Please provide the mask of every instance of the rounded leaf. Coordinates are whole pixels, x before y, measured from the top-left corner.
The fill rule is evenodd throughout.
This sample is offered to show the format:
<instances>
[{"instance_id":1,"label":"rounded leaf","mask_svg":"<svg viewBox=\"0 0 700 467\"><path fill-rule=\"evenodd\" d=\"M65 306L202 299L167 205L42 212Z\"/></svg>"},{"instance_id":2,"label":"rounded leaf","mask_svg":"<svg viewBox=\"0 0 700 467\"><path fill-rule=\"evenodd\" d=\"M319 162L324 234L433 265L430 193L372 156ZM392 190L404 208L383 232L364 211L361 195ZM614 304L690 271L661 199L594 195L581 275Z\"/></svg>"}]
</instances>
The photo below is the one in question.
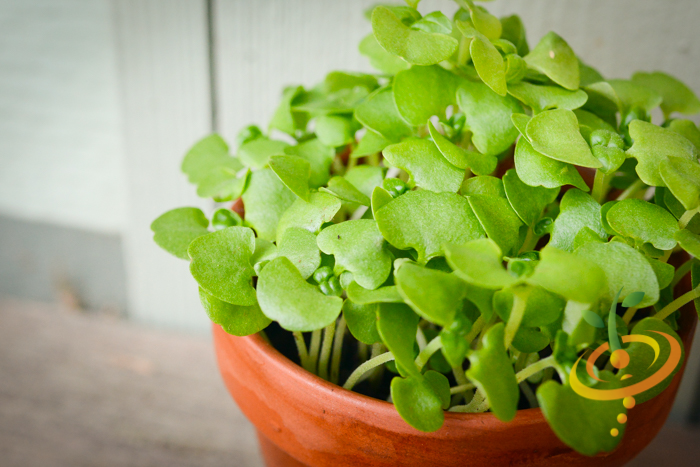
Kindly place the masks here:
<instances>
[{"instance_id":1,"label":"rounded leaf","mask_svg":"<svg viewBox=\"0 0 700 467\"><path fill-rule=\"evenodd\" d=\"M209 318L212 322L221 326L224 331L232 335L239 336L245 336L254 334L266 328L272 321L264 315L257 303L251 306L246 306L234 305L217 299L200 288L199 290L200 300Z\"/></svg>"},{"instance_id":2,"label":"rounded leaf","mask_svg":"<svg viewBox=\"0 0 700 467\"><path fill-rule=\"evenodd\" d=\"M599 168L603 165L594 157L589 146L583 138L580 132L577 117L572 111L564 109L557 109L542 112L534 116L527 125L527 134L533 148L540 153L558 161L591 168Z\"/></svg>"},{"instance_id":3,"label":"rounded leaf","mask_svg":"<svg viewBox=\"0 0 700 467\"><path fill-rule=\"evenodd\" d=\"M153 221L151 225L151 229L154 233L154 240L156 244L171 254L179 258L188 260L189 258L187 251L190 244L193 240L201 236L209 233L208 229L209 221L201 210L197 208L186 207L184 208L179 208L166 212Z\"/></svg>"},{"instance_id":4,"label":"rounded leaf","mask_svg":"<svg viewBox=\"0 0 700 467\"><path fill-rule=\"evenodd\" d=\"M390 388L392 400L400 416L411 426L421 431L430 432L438 430L444 422L444 413L442 407L442 400L426 377L422 375L413 375L409 378L393 377Z\"/></svg>"},{"instance_id":5,"label":"rounded leaf","mask_svg":"<svg viewBox=\"0 0 700 467\"><path fill-rule=\"evenodd\" d=\"M669 250L675 247L677 243L674 236L679 229L676 219L668 211L661 207L639 199L626 199L616 203L608 210L606 218L611 228L624 237L633 238L638 244L649 243L661 250Z\"/></svg>"},{"instance_id":6,"label":"rounded leaf","mask_svg":"<svg viewBox=\"0 0 700 467\"><path fill-rule=\"evenodd\" d=\"M463 180L465 171L454 166L445 159L432 141L424 139L411 138L384 148L383 155L392 166L405 170L411 178L411 182L422 188L436 192L449 192L456 193L459 189Z\"/></svg>"},{"instance_id":7,"label":"rounded leaf","mask_svg":"<svg viewBox=\"0 0 700 467\"><path fill-rule=\"evenodd\" d=\"M456 312L462 309L464 293L464 288L462 280L452 274L419 266L411 263L405 263L398 268L395 274L397 289L406 302L418 315L431 322L442 326L446 326L452 323Z\"/></svg>"},{"instance_id":8,"label":"rounded leaf","mask_svg":"<svg viewBox=\"0 0 700 467\"><path fill-rule=\"evenodd\" d=\"M569 90L578 90L580 81L579 61L575 54L568 44L560 36L553 32L550 32L544 36L533 50L527 55L524 58L528 66L544 74L556 83Z\"/></svg>"}]
</instances>

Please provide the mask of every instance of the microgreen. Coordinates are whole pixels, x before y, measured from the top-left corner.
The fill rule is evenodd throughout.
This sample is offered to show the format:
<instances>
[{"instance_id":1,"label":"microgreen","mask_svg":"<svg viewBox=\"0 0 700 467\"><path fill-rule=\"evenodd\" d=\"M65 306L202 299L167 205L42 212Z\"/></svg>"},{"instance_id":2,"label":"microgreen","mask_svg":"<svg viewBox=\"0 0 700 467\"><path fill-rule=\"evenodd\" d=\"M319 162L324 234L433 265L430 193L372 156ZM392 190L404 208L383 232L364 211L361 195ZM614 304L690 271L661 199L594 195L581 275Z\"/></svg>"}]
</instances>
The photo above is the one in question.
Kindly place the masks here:
<instances>
[{"instance_id":1,"label":"microgreen","mask_svg":"<svg viewBox=\"0 0 700 467\"><path fill-rule=\"evenodd\" d=\"M694 257L700 256L700 130L692 121L675 117L700 112L700 101L685 84L661 72L638 72L629 79L607 79L580 60L562 37L549 32L530 50L522 21L516 15L498 19L472 0L456 0L459 8L452 19L437 11L421 15L414 0L403 6L378 6L368 11L372 31L358 47L378 74L333 71L314 87L288 86L265 132L253 124L240 131L232 148L216 133L192 145L181 166L199 196L220 202L209 212L187 207L166 212L152 223L155 243L175 256L189 261L205 311L212 321L234 336L262 333L273 320L297 342L300 363L305 369L343 387L390 397L401 417L417 430L436 431L443 425L445 410L474 413L489 410L503 422L514 418L519 406L539 407L559 439L586 456L615 449L625 429L615 418L625 410L619 401L593 401L577 394L569 374L578 358L604 341L630 354L630 365L616 372L593 366L598 382L584 371L575 374L590 387L613 388L644 380L663 364L646 343L624 341L620 336L658 330L678 339L678 309L694 301L700 310L700 264ZM638 404L655 396L669 384L671 377L637 396ZM676 286L690 272L693 289L682 294ZM660 126L650 119L660 108L665 120ZM662 355L669 343L660 341Z\"/></svg>"}]
</instances>

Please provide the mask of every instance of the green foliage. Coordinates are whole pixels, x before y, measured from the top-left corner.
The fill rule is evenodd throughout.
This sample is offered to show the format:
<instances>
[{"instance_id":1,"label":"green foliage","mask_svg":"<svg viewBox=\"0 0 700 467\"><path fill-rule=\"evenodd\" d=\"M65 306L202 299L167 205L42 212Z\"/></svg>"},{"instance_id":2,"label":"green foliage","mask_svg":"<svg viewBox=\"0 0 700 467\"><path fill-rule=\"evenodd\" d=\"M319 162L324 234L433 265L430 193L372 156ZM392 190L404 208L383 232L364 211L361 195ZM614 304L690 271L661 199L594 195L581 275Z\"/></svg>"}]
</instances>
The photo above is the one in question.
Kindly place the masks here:
<instances>
[{"instance_id":1,"label":"green foliage","mask_svg":"<svg viewBox=\"0 0 700 467\"><path fill-rule=\"evenodd\" d=\"M578 90L580 82L579 62L573 51L565 41L554 32L550 32L544 36L533 50L529 54L524 57L529 66L550 78L554 82L569 90Z\"/></svg>"},{"instance_id":2,"label":"green foliage","mask_svg":"<svg viewBox=\"0 0 700 467\"><path fill-rule=\"evenodd\" d=\"M197 208L177 208L163 214L151 223L151 229L154 233L154 239L155 243L166 251L175 256L182 259L189 259L188 252L188 248L192 241L201 236L209 233L208 229L209 221L201 210Z\"/></svg>"},{"instance_id":3,"label":"green foliage","mask_svg":"<svg viewBox=\"0 0 700 467\"><path fill-rule=\"evenodd\" d=\"M254 334L261 331L267 327L272 321L263 314L258 304L247 306L234 305L220 300L209 294L200 287L199 291L201 303L209 318L212 322L219 325L228 333L237 336L245 336Z\"/></svg>"},{"instance_id":4,"label":"green foliage","mask_svg":"<svg viewBox=\"0 0 700 467\"><path fill-rule=\"evenodd\" d=\"M421 188L435 192L449 192L456 193L460 188L464 175L464 170L456 167L446 160L433 142L425 139L411 138L384 148L383 155L392 166L401 168L409 174L410 182Z\"/></svg>"}]
</instances>

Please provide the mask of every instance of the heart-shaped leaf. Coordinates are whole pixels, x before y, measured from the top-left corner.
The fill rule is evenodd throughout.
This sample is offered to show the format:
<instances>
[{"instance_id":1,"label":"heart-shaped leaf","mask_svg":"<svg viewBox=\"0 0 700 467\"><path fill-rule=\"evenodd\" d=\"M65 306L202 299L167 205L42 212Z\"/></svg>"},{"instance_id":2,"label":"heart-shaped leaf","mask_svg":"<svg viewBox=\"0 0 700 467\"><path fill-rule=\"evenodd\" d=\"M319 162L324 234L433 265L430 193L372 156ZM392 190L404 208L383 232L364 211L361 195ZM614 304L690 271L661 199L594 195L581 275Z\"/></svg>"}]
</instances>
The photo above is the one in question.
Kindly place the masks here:
<instances>
[{"instance_id":1,"label":"heart-shaped leaf","mask_svg":"<svg viewBox=\"0 0 700 467\"><path fill-rule=\"evenodd\" d=\"M390 244L399 249L415 249L418 254L418 262L423 264L433 257L442 255L442 245L446 243L462 244L477 238L483 238L485 234L466 199L454 193L434 193L427 190L421 190L405 193L376 211L375 216L379 229L384 237Z\"/></svg>"},{"instance_id":2,"label":"heart-shaped leaf","mask_svg":"<svg viewBox=\"0 0 700 467\"><path fill-rule=\"evenodd\" d=\"M628 156L637 159L636 171L642 181L651 186L666 186L659 172L661 162L668 157L675 157L692 161L697 161L698 153L694 145L686 138L671 130L640 120L633 120L629 125L629 133L634 142L633 146L627 151Z\"/></svg>"},{"instance_id":3,"label":"heart-shaped leaf","mask_svg":"<svg viewBox=\"0 0 700 467\"><path fill-rule=\"evenodd\" d=\"M674 112L691 115L700 112L700 101L693 92L683 83L677 79L662 72L651 72L653 73L638 72L633 75L632 81L653 90L662 96L661 108L667 117Z\"/></svg>"},{"instance_id":4,"label":"heart-shaped leaf","mask_svg":"<svg viewBox=\"0 0 700 467\"><path fill-rule=\"evenodd\" d=\"M674 119L669 123L668 128L683 136L692 142L696 149L696 150L700 151L700 131L693 121L684 119Z\"/></svg>"},{"instance_id":5,"label":"heart-shaped leaf","mask_svg":"<svg viewBox=\"0 0 700 467\"><path fill-rule=\"evenodd\" d=\"M384 170L380 167L361 165L352 168L345 173L344 178L360 191L364 195L366 196L368 201L369 201L376 186L381 186L384 179Z\"/></svg>"},{"instance_id":6,"label":"heart-shaped leaf","mask_svg":"<svg viewBox=\"0 0 700 467\"><path fill-rule=\"evenodd\" d=\"M327 183L330 177L329 173L332 162L335 157L335 152L333 148L326 146L317 138L310 139L312 140L305 141L295 146L286 147L284 151L285 154L297 156L308 161L310 165L310 170L309 185L313 188L317 188Z\"/></svg>"},{"instance_id":7,"label":"heart-shaped leaf","mask_svg":"<svg viewBox=\"0 0 700 467\"><path fill-rule=\"evenodd\" d=\"M270 168L291 191L302 199L308 201L309 189L310 165L308 161L300 157L287 155L282 155L278 156L271 156L269 162Z\"/></svg>"},{"instance_id":8,"label":"heart-shaped leaf","mask_svg":"<svg viewBox=\"0 0 700 467\"><path fill-rule=\"evenodd\" d=\"M218 134L212 134L197 142L188 152L183 160L181 168L191 183L198 185L197 194L201 197L213 197L229 199L240 196L247 181L247 176L238 178L237 174L244 168L242 164L237 158L230 156L228 146Z\"/></svg>"},{"instance_id":9,"label":"heart-shaped leaf","mask_svg":"<svg viewBox=\"0 0 700 467\"><path fill-rule=\"evenodd\" d=\"M527 125L527 135L535 150L555 160L585 167L598 168L603 165L593 156L590 148L580 133L578 121L575 114L571 110L557 109L542 112L534 116Z\"/></svg>"},{"instance_id":10,"label":"heart-shaped leaf","mask_svg":"<svg viewBox=\"0 0 700 467\"><path fill-rule=\"evenodd\" d=\"M209 233L208 229L209 221L201 210L197 208L186 207L171 210L163 214L153 221L150 228L154 233L154 239L155 243L169 253L179 258L188 260L189 258L187 251L190 244L193 240L201 236Z\"/></svg>"},{"instance_id":11,"label":"heart-shaped leaf","mask_svg":"<svg viewBox=\"0 0 700 467\"><path fill-rule=\"evenodd\" d=\"M532 186L542 186L546 188L556 188L567 185L572 185L587 192L589 189L584 180L574 166L548 157L535 150L526 138L520 138L517 143L514 158L515 168L520 179L526 184Z\"/></svg>"},{"instance_id":12,"label":"heart-shaped leaf","mask_svg":"<svg viewBox=\"0 0 700 467\"><path fill-rule=\"evenodd\" d=\"M565 193L560 204L560 212L555 221L549 245L562 250L570 251L574 251L574 241L578 233L585 227L589 228L593 232L602 240L607 239L608 235L601 222L601 206L588 194L576 189L571 189Z\"/></svg>"},{"instance_id":13,"label":"heart-shaped leaf","mask_svg":"<svg viewBox=\"0 0 700 467\"><path fill-rule=\"evenodd\" d=\"M211 295L218 299L234 305L251 306L256 305L256 292L252 284L252 279L254 271L250 263L250 259L255 249L255 237L253 231L246 227L230 227L197 238L189 245L188 254L192 260L190 264L190 272L201 288Z\"/></svg>"},{"instance_id":14,"label":"heart-shaped leaf","mask_svg":"<svg viewBox=\"0 0 700 467\"><path fill-rule=\"evenodd\" d=\"M277 257L277 247L273 242L255 237L255 249L253 254L250 259L250 263L254 269L257 276L261 268L269 261Z\"/></svg>"},{"instance_id":15,"label":"heart-shaped leaf","mask_svg":"<svg viewBox=\"0 0 700 467\"><path fill-rule=\"evenodd\" d=\"M308 121L308 114L304 112L299 111L293 107L293 102L303 95L305 91L302 86L289 86L283 91L282 99L269 124L269 129L276 129L293 136L299 130L304 130Z\"/></svg>"},{"instance_id":16,"label":"heart-shaped leaf","mask_svg":"<svg viewBox=\"0 0 700 467\"><path fill-rule=\"evenodd\" d=\"M492 173L496 168L498 162L495 156L489 155L482 155L477 152L461 148L453 143L437 131L432 122L428 121L428 126L430 135L441 154L450 164L461 169L469 168L474 173L478 175L486 175Z\"/></svg>"},{"instance_id":17,"label":"heart-shaped leaf","mask_svg":"<svg viewBox=\"0 0 700 467\"><path fill-rule=\"evenodd\" d=\"M466 373L467 377L484 393L490 406L491 410L498 419L504 421L511 421L515 416L519 398L519 390L513 367L505 348L504 341L504 323L498 323L490 328L484 335L481 348L469 354L470 366Z\"/></svg>"},{"instance_id":18,"label":"heart-shaped leaf","mask_svg":"<svg viewBox=\"0 0 700 467\"><path fill-rule=\"evenodd\" d=\"M355 159L376 154L380 152L391 143L389 140L369 129L360 140L357 146L353 150L351 154L351 158Z\"/></svg>"},{"instance_id":19,"label":"heart-shaped leaf","mask_svg":"<svg viewBox=\"0 0 700 467\"><path fill-rule=\"evenodd\" d=\"M340 313L344 301L339 297L327 296L320 292L318 288L306 282L298 270L290 260L284 257L278 257L266 265L261 271L257 285L257 295L260 306L264 314L269 318L279 323L282 328L291 331L311 331L323 328L334 322Z\"/></svg>"},{"instance_id":20,"label":"heart-shaped leaf","mask_svg":"<svg viewBox=\"0 0 700 467\"><path fill-rule=\"evenodd\" d=\"M457 99L460 109L466 114L466 125L473 134L472 142L480 153L490 155L500 154L511 146L519 134L511 119L512 113L522 113L522 108L516 99L511 96L500 96L483 84L474 82L464 81L457 91Z\"/></svg>"},{"instance_id":21,"label":"heart-shaped leaf","mask_svg":"<svg viewBox=\"0 0 700 467\"><path fill-rule=\"evenodd\" d=\"M624 114L635 108L640 108L648 112L660 105L663 97L652 89L629 80L617 79L606 80L613 89L621 105L618 110Z\"/></svg>"},{"instance_id":22,"label":"heart-shaped leaf","mask_svg":"<svg viewBox=\"0 0 700 467\"><path fill-rule=\"evenodd\" d=\"M482 81L496 94L502 96L506 96L507 90L505 71L505 65L502 57L498 51L488 38L478 33L473 35L470 45L470 54L476 70Z\"/></svg>"},{"instance_id":23,"label":"heart-shaped leaf","mask_svg":"<svg viewBox=\"0 0 700 467\"><path fill-rule=\"evenodd\" d=\"M244 165L253 169L262 169L268 164L270 156L284 154L285 148L290 145L282 141L272 140L265 137L260 137L246 143L241 146L238 151L238 157Z\"/></svg>"},{"instance_id":24,"label":"heart-shaped leaf","mask_svg":"<svg viewBox=\"0 0 700 467\"><path fill-rule=\"evenodd\" d=\"M531 227L539 220L545 207L554 201L558 195L560 190L558 188L550 189L542 187L532 187L522 182L515 169L509 169L503 176L503 185L510 205L524 223Z\"/></svg>"},{"instance_id":25,"label":"heart-shaped leaf","mask_svg":"<svg viewBox=\"0 0 700 467\"><path fill-rule=\"evenodd\" d=\"M566 301L554 294L540 287L531 287L521 322L521 327L532 328L544 326L554 322L561 317L565 307ZM504 322L508 322L514 301L514 294L511 288L506 288L496 292L493 299L495 311Z\"/></svg>"},{"instance_id":26,"label":"heart-shaped leaf","mask_svg":"<svg viewBox=\"0 0 700 467\"><path fill-rule=\"evenodd\" d=\"M445 327L453 322L456 312L462 308L464 292L463 282L459 278L452 274L419 266L411 263L403 263L396 272L395 277L398 290L405 301L418 315L431 322Z\"/></svg>"},{"instance_id":27,"label":"heart-shaped leaf","mask_svg":"<svg viewBox=\"0 0 700 467\"><path fill-rule=\"evenodd\" d=\"M275 173L269 169L264 169L253 172L247 189L242 196L246 211L245 219L253 228L259 237L269 240L274 240L278 222L287 209L299 198L283 184Z\"/></svg>"},{"instance_id":28,"label":"heart-shaped leaf","mask_svg":"<svg viewBox=\"0 0 700 467\"><path fill-rule=\"evenodd\" d=\"M348 298L343 305L343 315L347 323L348 328L352 335L358 340L368 345L376 343L381 343L381 338L378 333L377 328L377 315L379 304L373 304L361 305L354 302Z\"/></svg>"},{"instance_id":29,"label":"heart-shaped leaf","mask_svg":"<svg viewBox=\"0 0 700 467\"><path fill-rule=\"evenodd\" d=\"M330 226L322 230L318 236L317 241L319 247L324 253L335 256L335 269L336 276L345 271L352 271L354 280L361 286L367 289L375 289L385 282L391 271L392 259L384 240L374 220L368 219L361 219L348 221Z\"/></svg>"},{"instance_id":30,"label":"heart-shaped leaf","mask_svg":"<svg viewBox=\"0 0 700 467\"><path fill-rule=\"evenodd\" d=\"M399 113L394 98L394 90L390 87L385 87L376 91L355 109L355 118L366 127L391 142L397 142L406 137L412 135L412 129L402 118Z\"/></svg>"},{"instance_id":31,"label":"heart-shaped leaf","mask_svg":"<svg viewBox=\"0 0 700 467\"><path fill-rule=\"evenodd\" d=\"M661 207L639 199L625 199L615 204L608 210L606 218L611 228L622 236L634 239L638 244L649 243L661 250L668 250L674 248L677 243L674 236L678 230L677 220L667 211Z\"/></svg>"},{"instance_id":32,"label":"heart-shaped leaf","mask_svg":"<svg viewBox=\"0 0 700 467\"><path fill-rule=\"evenodd\" d=\"M589 140L592 132L596 130L604 130L612 132L616 131L615 127L614 127L604 120L592 113L582 109L575 109L574 112L578 120L580 131L585 140Z\"/></svg>"},{"instance_id":33,"label":"heart-shaped leaf","mask_svg":"<svg viewBox=\"0 0 700 467\"><path fill-rule=\"evenodd\" d=\"M374 188L371 199L371 206L373 215L376 219L376 211L390 202L394 199L390 193L382 187L380 186Z\"/></svg>"},{"instance_id":34,"label":"heart-shaped leaf","mask_svg":"<svg viewBox=\"0 0 700 467\"><path fill-rule=\"evenodd\" d=\"M700 235L695 234L688 230L684 229L679 231L675 234L675 238L683 249L690 254L696 257L696 258L700 257Z\"/></svg>"},{"instance_id":35,"label":"heart-shaped leaf","mask_svg":"<svg viewBox=\"0 0 700 467\"><path fill-rule=\"evenodd\" d=\"M400 143L394 144L385 148L383 154L386 159L392 166L401 168L407 172L411 178L411 182L422 188L436 192L450 192L454 193L458 191L464 177L464 169L460 169L449 163L442 155L434 143L425 139L410 138Z\"/></svg>"},{"instance_id":36,"label":"heart-shaped leaf","mask_svg":"<svg viewBox=\"0 0 700 467\"><path fill-rule=\"evenodd\" d=\"M661 161L659 168L659 174L670 192L678 199L686 210L696 209L700 204L700 164L696 161L674 157L669 157Z\"/></svg>"},{"instance_id":37,"label":"heart-shaped leaf","mask_svg":"<svg viewBox=\"0 0 700 467\"><path fill-rule=\"evenodd\" d=\"M394 78L393 87L394 99L399 113L405 121L414 126L424 125L427 120L434 115L444 118L446 109L450 105L456 104L456 91L459 84L462 80L454 74L439 66L424 67L420 66L415 66L407 70L399 72Z\"/></svg>"},{"instance_id":38,"label":"heart-shaped leaf","mask_svg":"<svg viewBox=\"0 0 700 467\"><path fill-rule=\"evenodd\" d=\"M582 107L586 102L588 98L587 94L581 90L572 91L554 86L537 85L525 82L521 82L516 84L511 84L508 88L508 93L533 110L534 113L539 113L545 110L552 109L564 109L573 110Z\"/></svg>"},{"instance_id":39,"label":"heart-shaped leaf","mask_svg":"<svg viewBox=\"0 0 700 467\"><path fill-rule=\"evenodd\" d=\"M389 52L402 58L413 65L421 65L426 66L436 64L449 58L457 49L458 41L452 37L444 34L428 33L407 27L392 11L385 7L379 6L373 10L371 19L373 31L378 43Z\"/></svg>"},{"instance_id":40,"label":"heart-shaped leaf","mask_svg":"<svg viewBox=\"0 0 700 467\"><path fill-rule=\"evenodd\" d=\"M378 42L373 33L363 38L359 45L359 49L360 53L368 58L372 67L387 74L393 75L401 71L409 68L411 65L401 58L385 50Z\"/></svg>"},{"instance_id":41,"label":"heart-shaped leaf","mask_svg":"<svg viewBox=\"0 0 700 467\"><path fill-rule=\"evenodd\" d=\"M348 298L358 305L364 305L378 303L403 303L404 301L398 291L396 286L387 286L378 288L374 290L365 289L355 282L352 282L347 289Z\"/></svg>"},{"instance_id":42,"label":"heart-shaped leaf","mask_svg":"<svg viewBox=\"0 0 700 467\"><path fill-rule=\"evenodd\" d=\"M499 197L480 195L472 195L467 197L471 206L482 227L490 239L494 240L499 247L505 254L510 255L516 253L520 245L520 228L523 224L506 199Z\"/></svg>"},{"instance_id":43,"label":"heart-shaped leaf","mask_svg":"<svg viewBox=\"0 0 700 467\"><path fill-rule=\"evenodd\" d=\"M319 192L310 194L308 202L298 198L283 214L277 226L276 239L280 240L285 230L292 227L300 227L314 233L318 232L323 224L331 221L340 208L341 204L340 200L334 196L326 193ZM264 213L266 208L261 209Z\"/></svg>"},{"instance_id":44,"label":"heart-shaped leaf","mask_svg":"<svg viewBox=\"0 0 700 467\"><path fill-rule=\"evenodd\" d=\"M384 343L394 356L399 368L404 370L409 375L417 376L421 374L415 363L414 345L416 340L419 318L408 305L396 303L380 303L377 322L377 329Z\"/></svg>"},{"instance_id":45,"label":"heart-shaped leaf","mask_svg":"<svg viewBox=\"0 0 700 467\"><path fill-rule=\"evenodd\" d=\"M490 239L477 239L461 245L457 244L445 244L445 255L448 263L458 276L470 284L489 289L499 289L515 283L516 279L507 272L502 264L502 252L496 243Z\"/></svg>"},{"instance_id":46,"label":"heart-shaped leaf","mask_svg":"<svg viewBox=\"0 0 700 467\"><path fill-rule=\"evenodd\" d=\"M320 191L327 192L344 201L370 207L370 198L360 191L351 183L343 177L335 176L328 183L328 187L322 187Z\"/></svg>"},{"instance_id":47,"label":"heart-shaped leaf","mask_svg":"<svg viewBox=\"0 0 700 467\"><path fill-rule=\"evenodd\" d=\"M544 74L556 83L569 90L578 90L580 82L579 61L570 46L560 36L553 32L550 32L544 36L533 50L529 54L524 57L528 66Z\"/></svg>"},{"instance_id":48,"label":"heart-shaped leaf","mask_svg":"<svg viewBox=\"0 0 700 467\"><path fill-rule=\"evenodd\" d=\"M220 325L225 332L237 336L245 336L254 334L266 328L272 321L264 315L257 303L251 306L245 306L235 305L222 301L207 293L203 288L199 289L200 300L210 320L214 323Z\"/></svg>"},{"instance_id":49,"label":"heart-shaped leaf","mask_svg":"<svg viewBox=\"0 0 700 467\"><path fill-rule=\"evenodd\" d=\"M294 227L285 230L277 246L277 256L283 256L290 260L299 271L304 279L308 279L321 264L321 258L319 250L317 246L316 237L314 234L302 228Z\"/></svg>"},{"instance_id":50,"label":"heart-shaped leaf","mask_svg":"<svg viewBox=\"0 0 700 467\"><path fill-rule=\"evenodd\" d=\"M392 400L400 416L411 426L423 432L432 432L438 430L444 422L443 402L426 376L418 374L407 377L409 378L393 377L390 388Z\"/></svg>"},{"instance_id":51,"label":"heart-shaped leaf","mask_svg":"<svg viewBox=\"0 0 700 467\"><path fill-rule=\"evenodd\" d=\"M506 196L503 183L501 179L493 176L484 175L482 176L471 177L465 180L460 191L464 196L481 195L492 197L500 197L506 200Z\"/></svg>"},{"instance_id":52,"label":"heart-shaped leaf","mask_svg":"<svg viewBox=\"0 0 700 467\"><path fill-rule=\"evenodd\" d=\"M355 141L354 135L358 128L355 125L351 119L343 116L331 115L319 116L315 121L315 133L319 140L325 145L331 147L337 147L349 144Z\"/></svg>"},{"instance_id":53,"label":"heart-shaped leaf","mask_svg":"<svg viewBox=\"0 0 700 467\"><path fill-rule=\"evenodd\" d=\"M502 27L502 38L507 40L516 46L519 55L524 56L529 53L529 47L527 41L525 28L521 19L518 15L512 15L507 17L503 17L500 19Z\"/></svg>"},{"instance_id":54,"label":"heart-shaped leaf","mask_svg":"<svg viewBox=\"0 0 700 467\"><path fill-rule=\"evenodd\" d=\"M452 23L450 19L441 12L435 11L421 18L409 26L413 29L419 30L430 33L435 33L450 34L452 31ZM419 0L414 2L417 4ZM413 8L417 7L413 4Z\"/></svg>"}]
</instances>

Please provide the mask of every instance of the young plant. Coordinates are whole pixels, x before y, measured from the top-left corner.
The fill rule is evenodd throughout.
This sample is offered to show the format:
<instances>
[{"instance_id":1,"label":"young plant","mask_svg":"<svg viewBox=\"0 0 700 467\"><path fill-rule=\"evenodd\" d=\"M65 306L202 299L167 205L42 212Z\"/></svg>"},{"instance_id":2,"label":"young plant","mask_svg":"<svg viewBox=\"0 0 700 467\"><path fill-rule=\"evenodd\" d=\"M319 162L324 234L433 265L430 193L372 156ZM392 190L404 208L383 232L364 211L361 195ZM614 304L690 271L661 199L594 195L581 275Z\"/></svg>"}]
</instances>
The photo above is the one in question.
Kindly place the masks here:
<instances>
[{"instance_id":1,"label":"young plant","mask_svg":"<svg viewBox=\"0 0 700 467\"><path fill-rule=\"evenodd\" d=\"M180 208L167 212L152 223L156 244L190 263L190 270L199 285L202 304L212 321L237 337L262 332L274 320L294 337L302 367L349 390L364 381L382 393L382 373L394 371L387 391L401 417L420 431L439 430L445 412L491 412L503 422L513 419L518 408L540 407L555 433L568 445L587 456L615 448L625 429L616 417L625 410L620 401L593 401L576 394L569 384L569 372L580 354L609 340L630 355L630 367L614 372L613 365L598 369L601 382L588 378L587 385L605 389L643 380L660 368L647 347L635 343L621 345L618 336L655 329L675 337L680 307L700 296L700 262L691 258L700 255L700 131L693 122L675 117L700 112L700 102L684 84L662 72L636 73L630 80L607 80L579 59L565 41L552 31L530 50L521 20L516 16L498 19L470 0L457 0L460 7L452 19L438 11L422 16L414 6L377 6L369 14L373 31L359 45L378 73L332 72L315 88L287 87L266 132L253 125L239 132L233 153L218 134L201 139L187 154L181 166L201 196L235 204L215 211L210 220L197 208ZM692 290L677 296L673 288L692 270ZM671 378L636 397L638 404L652 398L668 385ZM661 108L663 124L651 123L651 113ZM618 317L620 302L635 304ZM360 364L351 373L342 369L355 362ZM348 346L357 356L348 362Z\"/></svg>"}]
</instances>

